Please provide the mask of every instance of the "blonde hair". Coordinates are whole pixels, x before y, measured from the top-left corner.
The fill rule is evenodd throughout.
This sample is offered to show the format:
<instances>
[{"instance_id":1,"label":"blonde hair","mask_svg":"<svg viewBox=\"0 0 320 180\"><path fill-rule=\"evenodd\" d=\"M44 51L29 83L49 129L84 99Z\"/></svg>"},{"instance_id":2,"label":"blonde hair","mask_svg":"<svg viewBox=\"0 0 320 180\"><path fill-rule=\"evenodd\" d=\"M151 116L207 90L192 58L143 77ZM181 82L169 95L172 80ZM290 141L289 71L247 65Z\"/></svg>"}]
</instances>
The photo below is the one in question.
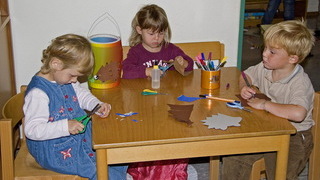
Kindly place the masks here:
<instances>
[{"instance_id":1,"label":"blonde hair","mask_svg":"<svg viewBox=\"0 0 320 180\"><path fill-rule=\"evenodd\" d=\"M140 34L136 31L136 27L138 26L142 29L150 29L154 31L155 32L164 32L164 44L168 44L170 42L171 36L171 31L167 16L164 10L160 7L154 4L150 4L152 5L147 5L141 8L136 14L132 21L131 25L132 29L131 34L129 40L129 46L134 46L142 42L142 38Z\"/></svg>"},{"instance_id":2,"label":"blonde hair","mask_svg":"<svg viewBox=\"0 0 320 180\"><path fill-rule=\"evenodd\" d=\"M296 63L301 63L310 52L314 44L315 40L314 36L312 31L307 28L305 22L302 20L292 20L288 21L285 21L275 24L268 28L264 34L264 41L265 45L267 45L278 48L282 48L290 55L296 55L299 57L299 61Z\"/></svg>"},{"instance_id":3,"label":"blonde hair","mask_svg":"<svg viewBox=\"0 0 320 180\"><path fill-rule=\"evenodd\" d=\"M94 63L94 59L90 43L87 39L81 36L73 34L66 34L53 39L51 43L43 52L42 62L43 64L40 70L41 73L46 74L51 72L50 63L53 58L56 58L62 61L64 66L63 69L71 68L76 66L79 73L84 74L89 74L92 70Z\"/></svg>"}]
</instances>

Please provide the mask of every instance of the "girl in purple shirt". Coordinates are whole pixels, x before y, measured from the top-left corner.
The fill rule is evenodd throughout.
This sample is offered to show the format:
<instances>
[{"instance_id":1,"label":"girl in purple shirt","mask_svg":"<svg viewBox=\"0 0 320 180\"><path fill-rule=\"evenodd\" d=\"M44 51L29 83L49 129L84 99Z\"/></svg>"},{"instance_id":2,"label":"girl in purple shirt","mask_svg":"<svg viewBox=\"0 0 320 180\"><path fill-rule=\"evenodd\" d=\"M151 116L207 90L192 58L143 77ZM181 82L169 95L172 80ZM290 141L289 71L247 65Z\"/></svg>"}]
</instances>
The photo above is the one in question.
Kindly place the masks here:
<instances>
[{"instance_id":1,"label":"girl in purple shirt","mask_svg":"<svg viewBox=\"0 0 320 180\"><path fill-rule=\"evenodd\" d=\"M128 79L145 78L151 76L151 72L153 65L165 66L169 63L176 61L182 66L185 67L185 71L191 71L193 68L193 60L184 53L180 48L169 42L171 35L171 31L165 11L161 7L151 4L153 5L147 5L138 11L132 22L132 32L129 41L130 49L125 60L123 62L123 78ZM175 160L169 160L145 162L132 163L129 165L128 172L134 180L157 179L173 179L186 180L188 176L187 171L188 159L177 159Z\"/></svg>"},{"instance_id":2,"label":"girl in purple shirt","mask_svg":"<svg viewBox=\"0 0 320 180\"><path fill-rule=\"evenodd\" d=\"M132 31L129 40L130 49L127 55L127 57L123 62L123 74L122 78L127 79L145 78L151 76L151 71L154 64L156 63L160 66L165 66L169 63L176 61L185 68L185 71L193 71L193 60L188 56L178 47L171 43L170 44L171 35L171 31L167 17L165 11L160 7L156 5L152 4L153 5L147 5L138 11L136 15L132 21ZM169 68L174 70L174 67Z\"/></svg>"}]
</instances>

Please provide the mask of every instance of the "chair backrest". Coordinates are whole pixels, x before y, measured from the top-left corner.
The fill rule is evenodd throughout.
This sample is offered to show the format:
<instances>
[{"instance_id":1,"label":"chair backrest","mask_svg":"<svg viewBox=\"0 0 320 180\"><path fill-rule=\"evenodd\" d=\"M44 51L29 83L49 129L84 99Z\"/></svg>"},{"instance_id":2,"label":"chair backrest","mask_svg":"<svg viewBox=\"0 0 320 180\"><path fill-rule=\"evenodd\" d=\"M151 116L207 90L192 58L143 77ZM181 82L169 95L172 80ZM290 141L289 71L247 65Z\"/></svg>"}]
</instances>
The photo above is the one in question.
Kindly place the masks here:
<instances>
[{"instance_id":1,"label":"chair backrest","mask_svg":"<svg viewBox=\"0 0 320 180\"><path fill-rule=\"evenodd\" d=\"M2 111L2 116L5 118L11 118L16 121L20 121L24 116L22 108L24 103L24 91L21 92L11 97L4 105Z\"/></svg>"},{"instance_id":2,"label":"chair backrest","mask_svg":"<svg viewBox=\"0 0 320 180\"><path fill-rule=\"evenodd\" d=\"M223 44L218 41L212 41L210 42L202 42L182 43L175 43L175 45L179 47L189 56L193 59L200 53L204 53L207 54L210 52L212 52L212 59L215 60L222 60L220 59L224 58L224 44ZM123 59L125 59L130 48L129 46L123 46Z\"/></svg>"},{"instance_id":3,"label":"chair backrest","mask_svg":"<svg viewBox=\"0 0 320 180\"><path fill-rule=\"evenodd\" d=\"M18 149L20 144L20 137L22 137L24 138L23 134L24 133L20 134L20 129L24 115L22 107L23 107L24 102L24 98L26 87L27 86L21 86L20 91L21 92L11 97L4 105L2 110L2 114L3 118L7 119L11 119L13 134L14 132L14 149Z\"/></svg>"},{"instance_id":4,"label":"chair backrest","mask_svg":"<svg viewBox=\"0 0 320 180\"><path fill-rule=\"evenodd\" d=\"M2 179L14 179L14 158L15 152L19 149L20 145L20 125L22 124L22 120L24 116L22 107L24 103L24 91L15 95L8 100L5 104L2 110L2 114L4 118L0 120L0 135L1 155L2 177Z\"/></svg>"},{"instance_id":5,"label":"chair backrest","mask_svg":"<svg viewBox=\"0 0 320 180\"><path fill-rule=\"evenodd\" d=\"M309 162L309 172L308 179L311 180L319 180L320 178L320 170L319 172L320 166L320 91L319 91L317 92L316 92L314 97L314 101L313 118L315 122L315 124L312 129L313 136L314 140L314 145L313 150L310 157Z\"/></svg>"}]
</instances>

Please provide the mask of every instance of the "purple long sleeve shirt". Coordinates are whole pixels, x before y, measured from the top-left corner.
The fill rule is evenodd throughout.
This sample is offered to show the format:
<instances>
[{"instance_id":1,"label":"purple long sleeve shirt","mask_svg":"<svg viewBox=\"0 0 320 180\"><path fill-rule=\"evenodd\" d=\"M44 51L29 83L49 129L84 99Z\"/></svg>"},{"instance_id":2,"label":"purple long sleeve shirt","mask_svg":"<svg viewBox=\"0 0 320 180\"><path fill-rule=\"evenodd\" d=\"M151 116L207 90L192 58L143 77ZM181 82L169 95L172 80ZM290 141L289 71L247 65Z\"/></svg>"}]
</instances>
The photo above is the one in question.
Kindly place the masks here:
<instances>
[{"instance_id":1,"label":"purple long sleeve shirt","mask_svg":"<svg viewBox=\"0 0 320 180\"><path fill-rule=\"evenodd\" d=\"M160 51L155 53L147 51L142 45L141 43L131 48L130 47L129 53L128 51L127 58L122 62L123 68L123 74L122 78L127 79L146 78L145 69L148 68L152 67L155 63L156 61L160 63L158 65L162 66L166 66L166 63L162 61L168 61L172 59L174 60L176 56L182 56L183 58L184 59L188 61L188 65L185 70L185 71L189 71L193 70L193 59L191 58L187 55L178 47L171 43L170 42L167 46L163 46L161 50ZM173 65L170 69L174 69Z\"/></svg>"}]
</instances>

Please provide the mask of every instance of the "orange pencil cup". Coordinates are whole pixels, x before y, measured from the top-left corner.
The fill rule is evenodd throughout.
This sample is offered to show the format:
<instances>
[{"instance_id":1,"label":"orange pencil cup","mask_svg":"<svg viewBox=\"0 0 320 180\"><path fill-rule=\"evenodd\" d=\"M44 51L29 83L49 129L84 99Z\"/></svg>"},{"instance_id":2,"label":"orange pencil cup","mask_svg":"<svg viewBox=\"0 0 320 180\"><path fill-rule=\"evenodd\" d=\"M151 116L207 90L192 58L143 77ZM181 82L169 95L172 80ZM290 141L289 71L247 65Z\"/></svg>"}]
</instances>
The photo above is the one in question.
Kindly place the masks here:
<instances>
[{"instance_id":1,"label":"orange pencil cup","mask_svg":"<svg viewBox=\"0 0 320 180\"><path fill-rule=\"evenodd\" d=\"M220 87L220 70L216 71L211 71L201 70L201 87L205 89L216 89Z\"/></svg>"}]
</instances>

